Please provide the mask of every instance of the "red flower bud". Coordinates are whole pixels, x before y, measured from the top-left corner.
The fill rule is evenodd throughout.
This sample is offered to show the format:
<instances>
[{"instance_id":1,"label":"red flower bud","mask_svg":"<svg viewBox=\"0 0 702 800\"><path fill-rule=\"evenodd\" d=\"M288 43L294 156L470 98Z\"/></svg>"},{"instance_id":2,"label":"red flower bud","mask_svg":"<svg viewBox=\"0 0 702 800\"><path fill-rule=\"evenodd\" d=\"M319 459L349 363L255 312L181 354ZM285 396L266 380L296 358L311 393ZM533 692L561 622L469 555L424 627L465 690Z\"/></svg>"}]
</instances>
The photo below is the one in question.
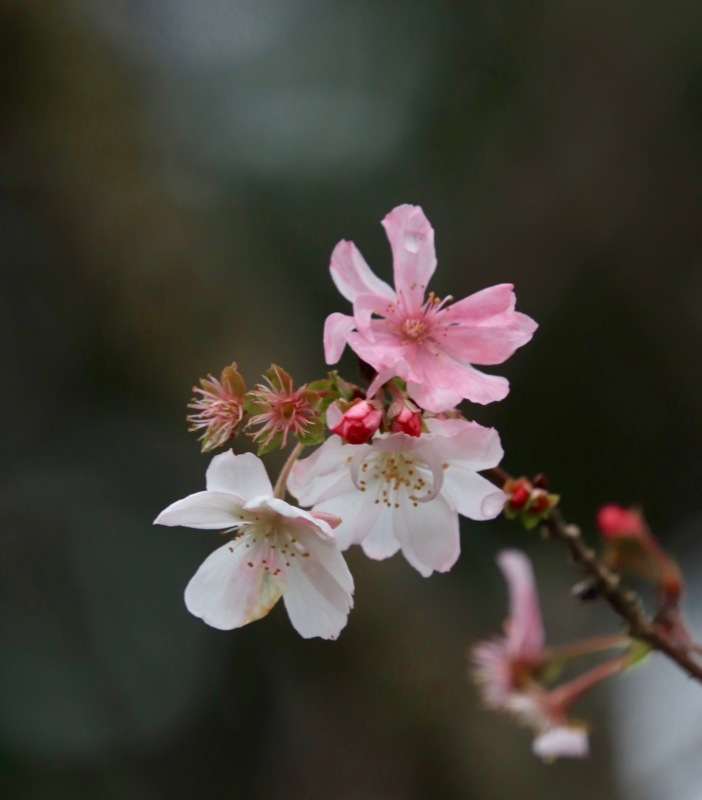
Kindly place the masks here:
<instances>
[{"instance_id":1,"label":"red flower bud","mask_svg":"<svg viewBox=\"0 0 702 800\"><path fill-rule=\"evenodd\" d=\"M597 525L603 537L608 538L616 538L621 536L632 537L639 537L644 535L645 527L641 514L636 511L614 504L606 504L599 509L597 516Z\"/></svg>"},{"instance_id":2,"label":"red flower bud","mask_svg":"<svg viewBox=\"0 0 702 800\"><path fill-rule=\"evenodd\" d=\"M377 409L369 402L365 400L360 400L352 405L342 416L339 423L330 430L352 444L364 444L379 427L382 419L382 412Z\"/></svg>"},{"instance_id":3,"label":"red flower bud","mask_svg":"<svg viewBox=\"0 0 702 800\"><path fill-rule=\"evenodd\" d=\"M404 406L391 422L391 431L395 433L404 433L418 438L421 434L421 415Z\"/></svg>"},{"instance_id":4,"label":"red flower bud","mask_svg":"<svg viewBox=\"0 0 702 800\"><path fill-rule=\"evenodd\" d=\"M535 489L532 493L528 509L531 514L539 514L548 509L552 506L552 502L545 491L541 489Z\"/></svg>"},{"instance_id":5,"label":"red flower bud","mask_svg":"<svg viewBox=\"0 0 702 800\"><path fill-rule=\"evenodd\" d=\"M508 502L510 507L516 511L522 510L526 504L530 497L530 490L524 485L517 485L512 492Z\"/></svg>"}]
</instances>

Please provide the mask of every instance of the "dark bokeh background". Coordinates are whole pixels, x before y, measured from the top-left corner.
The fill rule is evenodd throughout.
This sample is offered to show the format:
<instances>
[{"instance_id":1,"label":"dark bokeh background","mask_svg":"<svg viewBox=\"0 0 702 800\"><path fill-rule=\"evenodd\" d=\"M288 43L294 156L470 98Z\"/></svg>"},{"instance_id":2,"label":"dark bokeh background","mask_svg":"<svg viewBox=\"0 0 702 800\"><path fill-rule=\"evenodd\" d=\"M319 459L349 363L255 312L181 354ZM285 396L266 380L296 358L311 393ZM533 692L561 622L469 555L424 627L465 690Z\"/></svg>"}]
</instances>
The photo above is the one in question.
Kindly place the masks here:
<instances>
[{"instance_id":1,"label":"dark bokeh background","mask_svg":"<svg viewBox=\"0 0 702 800\"><path fill-rule=\"evenodd\" d=\"M501 523L464 525L463 556L451 574L422 579L399 557L380 564L350 552L357 606L339 642L301 641L279 607L264 621L224 635L188 615L181 601L185 583L216 542L209 533L152 527L151 520L167 504L203 486L206 463L183 420L194 379L237 359L250 383L274 360L305 381L324 372L320 332L327 313L348 308L327 277L328 256L339 238L353 239L380 275L390 278L390 253L378 221L399 202L422 204L436 231L440 267L432 288L458 297L503 280L516 283L520 308L541 322L535 340L501 368L513 390L500 405L475 409L476 420L499 427L511 472L547 471L567 513L591 532L596 505L608 500L643 502L656 531L690 569L699 561L702 400L702 5L694 0L624 2L352 0L83 0L52 2L0 0L0 368L3 440L0 493L0 796L19 800L196 798L390 800L593 797L685 800L699 797L700 725L692 725L679 748L672 732L685 712L700 720L700 691L660 664L652 684L627 676L592 695L581 709L594 723L591 760L544 766L531 757L528 733L481 709L466 676L465 647L500 626L508 601L493 559L500 546L524 546L535 559L551 640L616 630L616 622L600 604L579 605L567 594L575 576L556 547Z\"/></svg>"}]
</instances>

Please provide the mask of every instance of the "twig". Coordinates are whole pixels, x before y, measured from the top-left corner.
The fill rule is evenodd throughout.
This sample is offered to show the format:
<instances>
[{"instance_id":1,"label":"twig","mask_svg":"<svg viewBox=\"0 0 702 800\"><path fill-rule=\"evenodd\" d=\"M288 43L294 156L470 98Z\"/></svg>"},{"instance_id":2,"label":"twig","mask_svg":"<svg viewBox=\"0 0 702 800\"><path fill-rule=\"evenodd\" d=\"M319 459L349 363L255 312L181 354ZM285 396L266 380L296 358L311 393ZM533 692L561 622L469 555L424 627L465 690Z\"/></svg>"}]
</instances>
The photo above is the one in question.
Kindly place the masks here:
<instances>
[{"instance_id":1,"label":"twig","mask_svg":"<svg viewBox=\"0 0 702 800\"><path fill-rule=\"evenodd\" d=\"M563 543L567 548L572 559L593 582L598 592L602 595L613 610L626 624L631 637L644 641L654 649L665 654L692 678L702 683L702 665L690 656L689 649L682 647L668 637L644 612L641 601L637 594L622 585L620 576L600 562L595 551L586 545L577 526L566 523L558 509L553 508L543 522L550 537ZM501 468L493 468L482 473L500 489L511 476Z\"/></svg>"}]
</instances>

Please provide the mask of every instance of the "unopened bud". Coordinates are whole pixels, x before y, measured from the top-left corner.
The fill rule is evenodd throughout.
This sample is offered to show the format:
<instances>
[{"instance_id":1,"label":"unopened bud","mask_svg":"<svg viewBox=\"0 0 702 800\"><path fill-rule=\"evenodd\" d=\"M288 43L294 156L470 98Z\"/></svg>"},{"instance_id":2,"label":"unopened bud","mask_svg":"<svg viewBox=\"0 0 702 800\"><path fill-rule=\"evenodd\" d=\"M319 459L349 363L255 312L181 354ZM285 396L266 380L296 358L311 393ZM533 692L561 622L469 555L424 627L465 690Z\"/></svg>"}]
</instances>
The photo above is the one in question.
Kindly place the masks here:
<instances>
[{"instance_id":1,"label":"unopened bud","mask_svg":"<svg viewBox=\"0 0 702 800\"><path fill-rule=\"evenodd\" d=\"M382 419L382 412L367 400L359 400L349 407L343 414L338 424L330 430L351 444L364 444L378 429Z\"/></svg>"},{"instance_id":2,"label":"unopened bud","mask_svg":"<svg viewBox=\"0 0 702 800\"><path fill-rule=\"evenodd\" d=\"M601 534L604 538L631 537L639 537L644 535L645 527L641 514L635 510L625 508L616 504L606 504L600 508L597 514L597 524Z\"/></svg>"},{"instance_id":3,"label":"unopened bud","mask_svg":"<svg viewBox=\"0 0 702 800\"><path fill-rule=\"evenodd\" d=\"M422 431L421 422L421 413L414 412L405 406L400 411L393 419L391 423L391 431L395 433L404 433L412 436L419 437Z\"/></svg>"},{"instance_id":4,"label":"unopened bud","mask_svg":"<svg viewBox=\"0 0 702 800\"><path fill-rule=\"evenodd\" d=\"M518 485L513 491L508 501L511 508L517 511L523 509L530 497L530 491L525 485Z\"/></svg>"}]
</instances>

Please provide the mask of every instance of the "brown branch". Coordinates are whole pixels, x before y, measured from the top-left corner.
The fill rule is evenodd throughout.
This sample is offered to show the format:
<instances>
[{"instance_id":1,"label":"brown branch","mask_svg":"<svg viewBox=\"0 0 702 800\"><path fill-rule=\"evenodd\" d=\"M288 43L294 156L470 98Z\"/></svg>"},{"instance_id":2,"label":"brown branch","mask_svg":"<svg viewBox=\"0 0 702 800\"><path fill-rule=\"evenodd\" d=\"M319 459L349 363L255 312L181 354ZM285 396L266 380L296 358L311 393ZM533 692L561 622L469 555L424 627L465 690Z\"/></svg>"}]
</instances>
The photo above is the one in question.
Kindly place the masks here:
<instances>
[{"instance_id":1,"label":"brown branch","mask_svg":"<svg viewBox=\"0 0 702 800\"><path fill-rule=\"evenodd\" d=\"M702 683L702 665L690 655L689 648L681 646L675 642L648 617L637 594L623 586L619 575L600 562L595 551L586 545L577 526L566 523L559 511L555 508L550 511L543 524L552 539L562 542L567 548L572 559L592 581L598 592L602 595L613 610L626 624L631 637L644 641L654 649L665 654L692 678ZM511 476L500 468L493 468L482 473L500 489Z\"/></svg>"}]
</instances>

